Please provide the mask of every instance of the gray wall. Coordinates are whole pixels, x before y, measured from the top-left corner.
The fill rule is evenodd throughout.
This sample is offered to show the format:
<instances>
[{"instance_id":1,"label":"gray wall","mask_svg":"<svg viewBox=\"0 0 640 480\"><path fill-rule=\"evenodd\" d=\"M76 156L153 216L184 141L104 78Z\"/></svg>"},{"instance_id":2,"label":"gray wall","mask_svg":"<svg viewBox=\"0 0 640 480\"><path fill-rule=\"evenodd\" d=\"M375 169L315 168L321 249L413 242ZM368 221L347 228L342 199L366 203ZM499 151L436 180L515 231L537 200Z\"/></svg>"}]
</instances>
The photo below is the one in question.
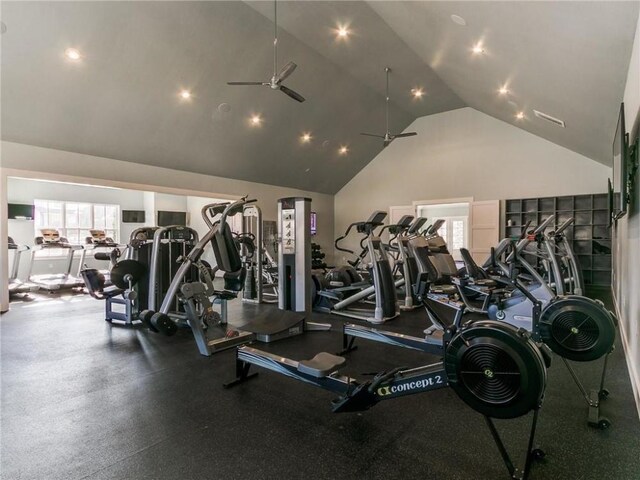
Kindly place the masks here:
<instances>
[{"instance_id":1,"label":"gray wall","mask_svg":"<svg viewBox=\"0 0 640 480\"><path fill-rule=\"evenodd\" d=\"M469 107L416 119L406 130L418 132L418 136L396 140L335 195L336 232L342 232L349 223L365 218L375 209L388 210L388 206L411 205L413 201L470 197L477 201L536 196L548 196L601 192L606 191L606 180L612 169Z\"/></svg>"},{"instance_id":2,"label":"gray wall","mask_svg":"<svg viewBox=\"0 0 640 480\"><path fill-rule=\"evenodd\" d=\"M613 290L620 322L620 328L626 353L639 415L640 415L640 305L639 297L640 285L640 191L639 180L636 175L635 182L635 189L631 197L627 215L619 220L614 231L614 281ZM639 17L624 96L626 128L632 140L637 137L640 127L640 19Z\"/></svg>"}]
</instances>

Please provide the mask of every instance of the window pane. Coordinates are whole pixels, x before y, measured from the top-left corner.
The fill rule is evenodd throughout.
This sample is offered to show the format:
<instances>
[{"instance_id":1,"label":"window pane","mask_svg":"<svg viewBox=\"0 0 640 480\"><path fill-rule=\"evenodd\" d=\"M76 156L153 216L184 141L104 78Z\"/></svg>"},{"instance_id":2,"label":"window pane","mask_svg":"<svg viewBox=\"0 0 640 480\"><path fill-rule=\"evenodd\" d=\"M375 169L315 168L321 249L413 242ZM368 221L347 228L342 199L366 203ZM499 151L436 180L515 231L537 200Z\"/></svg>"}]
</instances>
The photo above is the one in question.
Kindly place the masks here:
<instances>
[{"instance_id":1,"label":"window pane","mask_svg":"<svg viewBox=\"0 0 640 480\"><path fill-rule=\"evenodd\" d=\"M78 228L78 204L70 203L66 203L66 227L71 228Z\"/></svg>"},{"instance_id":2,"label":"window pane","mask_svg":"<svg viewBox=\"0 0 640 480\"><path fill-rule=\"evenodd\" d=\"M45 227L55 228L60 229L64 227L63 218L63 202L48 202L48 221Z\"/></svg>"},{"instance_id":3,"label":"window pane","mask_svg":"<svg viewBox=\"0 0 640 480\"><path fill-rule=\"evenodd\" d=\"M115 205L107 205L105 211L105 228L110 229L116 229L118 224L119 217L118 212L119 208Z\"/></svg>"},{"instance_id":4,"label":"window pane","mask_svg":"<svg viewBox=\"0 0 640 480\"><path fill-rule=\"evenodd\" d=\"M82 228L92 228L92 208L91 204L78 204L79 219L78 226Z\"/></svg>"},{"instance_id":5,"label":"window pane","mask_svg":"<svg viewBox=\"0 0 640 480\"><path fill-rule=\"evenodd\" d=\"M35 210L35 216L34 221L36 237L40 234L40 229L45 227L48 222L48 202L39 200L34 200Z\"/></svg>"},{"instance_id":6,"label":"window pane","mask_svg":"<svg viewBox=\"0 0 640 480\"><path fill-rule=\"evenodd\" d=\"M452 249L457 250L464 247L465 232L464 231L464 220L452 220Z\"/></svg>"},{"instance_id":7,"label":"window pane","mask_svg":"<svg viewBox=\"0 0 640 480\"><path fill-rule=\"evenodd\" d=\"M440 228L437 232L446 242L447 240L447 226L448 222L444 222Z\"/></svg>"},{"instance_id":8,"label":"window pane","mask_svg":"<svg viewBox=\"0 0 640 480\"><path fill-rule=\"evenodd\" d=\"M98 229L105 229L105 205L94 205L93 209L94 213L94 219L93 228Z\"/></svg>"},{"instance_id":9,"label":"window pane","mask_svg":"<svg viewBox=\"0 0 640 480\"><path fill-rule=\"evenodd\" d=\"M80 243L79 240L79 233L78 229L66 229L66 234L65 236L69 242L69 243L73 244L77 244Z\"/></svg>"},{"instance_id":10,"label":"window pane","mask_svg":"<svg viewBox=\"0 0 640 480\"><path fill-rule=\"evenodd\" d=\"M84 230L80 230L79 237L79 242L77 243L85 244L86 242L86 238L91 236L90 231L87 229L82 229Z\"/></svg>"},{"instance_id":11,"label":"window pane","mask_svg":"<svg viewBox=\"0 0 640 480\"><path fill-rule=\"evenodd\" d=\"M105 231L107 237L112 239L117 242L118 240L117 235L117 231L112 229L109 229Z\"/></svg>"}]
</instances>

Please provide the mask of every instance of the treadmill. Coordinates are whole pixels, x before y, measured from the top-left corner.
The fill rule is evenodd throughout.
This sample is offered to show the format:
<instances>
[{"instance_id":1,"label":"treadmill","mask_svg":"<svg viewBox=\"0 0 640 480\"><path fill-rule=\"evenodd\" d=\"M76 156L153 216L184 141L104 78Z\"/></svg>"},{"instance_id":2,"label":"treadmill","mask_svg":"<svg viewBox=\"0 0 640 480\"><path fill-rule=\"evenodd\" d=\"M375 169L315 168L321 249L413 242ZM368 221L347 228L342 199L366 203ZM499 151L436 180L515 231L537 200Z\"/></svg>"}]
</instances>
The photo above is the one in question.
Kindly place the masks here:
<instances>
[{"instance_id":1,"label":"treadmill","mask_svg":"<svg viewBox=\"0 0 640 480\"><path fill-rule=\"evenodd\" d=\"M57 229L41 229L41 236L35 238L36 247L32 249L31 259L28 276L28 280L37 285L42 289L50 292L58 290L78 288L83 288L85 284L83 279L70 274L74 260L75 252L83 250L83 246L69 244L65 238L61 237ZM51 249L61 249L67 251L66 260L66 268L64 273L32 275L33 267L36 260L38 251L50 250Z\"/></svg>"},{"instance_id":2,"label":"treadmill","mask_svg":"<svg viewBox=\"0 0 640 480\"><path fill-rule=\"evenodd\" d=\"M127 245L120 245L111 238L106 236L105 230L90 229L90 236L86 236L84 248L81 253L76 277L81 278L81 271L85 268L87 268L85 264L86 256L89 251L93 252L94 259L98 260L109 261L109 269L99 269L99 273L105 276L105 286L110 285L110 269L115 263L120 256L120 248L124 249Z\"/></svg>"},{"instance_id":3,"label":"treadmill","mask_svg":"<svg viewBox=\"0 0 640 480\"><path fill-rule=\"evenodd\" d=\"M8 237L8 249L14 252L12 267L9 274L8 285L9 293L10 295L21 294L27 294L31 292L37 291L40 287L36 284L19 280L19 266L22 253L31 249L26 245L19 245L15 243L12 237Z\"/></svg>"}]
</instances>

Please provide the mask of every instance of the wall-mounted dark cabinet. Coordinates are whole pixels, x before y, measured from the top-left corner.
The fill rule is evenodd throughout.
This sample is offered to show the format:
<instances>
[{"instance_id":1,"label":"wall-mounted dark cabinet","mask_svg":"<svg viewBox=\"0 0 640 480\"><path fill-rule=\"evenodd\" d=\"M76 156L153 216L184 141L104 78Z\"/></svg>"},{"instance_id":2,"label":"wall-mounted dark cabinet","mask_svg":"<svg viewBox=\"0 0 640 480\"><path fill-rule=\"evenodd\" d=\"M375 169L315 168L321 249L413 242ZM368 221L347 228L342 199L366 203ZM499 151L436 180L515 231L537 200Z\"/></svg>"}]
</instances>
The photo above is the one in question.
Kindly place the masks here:
<instances>
[{"instance_id":1,"label":"wall-mounted dark cabinet","mask_svg":"<svg viewBox=\"0 0 640 480\"><path fill-rule=\"evenodd\" d=\"M505 222L504 229L506 236L515 237L520 235L524 225L530 220L532 226L539 224L550 215L555 214L555 226L560 225L570 217L574 217L574 222L565 232L573 247L581 266L586 286L611 286L612 259L611 254L611 232L608 226L607 193L584 195L506 200L505 207Z\"/></svg>"}]
</instances>

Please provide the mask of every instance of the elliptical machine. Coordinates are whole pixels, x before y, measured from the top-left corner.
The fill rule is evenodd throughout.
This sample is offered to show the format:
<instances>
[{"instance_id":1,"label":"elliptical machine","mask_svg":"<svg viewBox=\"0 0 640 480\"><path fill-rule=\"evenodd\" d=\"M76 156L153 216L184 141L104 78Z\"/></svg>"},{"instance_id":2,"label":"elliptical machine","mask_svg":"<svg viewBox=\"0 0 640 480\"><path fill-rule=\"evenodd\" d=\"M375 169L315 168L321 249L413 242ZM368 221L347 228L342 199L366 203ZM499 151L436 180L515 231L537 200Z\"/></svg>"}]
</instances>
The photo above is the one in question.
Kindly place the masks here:
<instances>
[{"instance_id":1,"label":"elliptical machine","mask_svg":"<svg viewBox=\"0 0 640 480\"><path fill-rule=\"evenodd\" d=\"M373 235L375 229L381 225L386 213L379 211L373 213L367 222L358 222L351 224L342 238L346 236L354 225L359 232L365 234L366 249L370 261L372 285L364 289L344 288L325 289L315 276L314 281L316 289L313 304L315 310L365 321L376 324L383 323L398 316L397 294L390 264L388 258L386 249L380 237ZM364 301L370 297L375 297L375 308L355 308L354 304ZM361 259L366 257L367 255L359 255Z\"/></svg>"}]
</instances>

